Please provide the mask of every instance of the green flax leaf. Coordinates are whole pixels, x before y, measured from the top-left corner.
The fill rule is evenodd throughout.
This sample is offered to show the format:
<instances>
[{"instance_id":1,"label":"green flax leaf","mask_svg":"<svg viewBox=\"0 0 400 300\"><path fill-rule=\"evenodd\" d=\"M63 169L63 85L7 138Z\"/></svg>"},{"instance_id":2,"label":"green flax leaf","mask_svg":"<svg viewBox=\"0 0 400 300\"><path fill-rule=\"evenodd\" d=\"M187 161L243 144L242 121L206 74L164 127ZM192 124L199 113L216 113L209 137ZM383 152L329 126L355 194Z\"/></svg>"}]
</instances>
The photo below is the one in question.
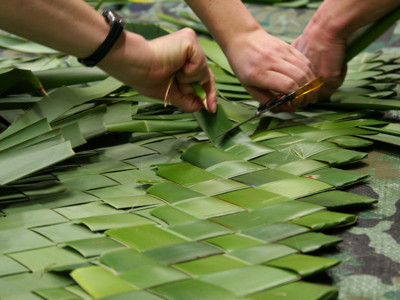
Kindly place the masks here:
<instances>
[{"instance_id":1,"label":"green flax leaf","mask_svg":"<svg viewBox=\"0 0 400 300\"><path fill-rule=\"evenodd\" d=\"M328 211L321 211L290 221L292 223L308 227L312 229L313 231L317 231L338 226L343 226L353 224L357 219L355 215L341 213Z\"/></svg>"},{"instance_id":2,"label":"green flax leaf","mask_svg":"<svg viewBox=\"0 0 400 300\"><path fill-rule=\"evenodd\" d=\"M48 247L46 248L36 249L27 251L9 254L10 257L29 268L32 272L41 271L43 272L47 269L52 269L58 267L62 267L70 265L75 265L82 264L86 262L80 255L76 253L66 249L57 247Z\"/></svg>"},{"instance_id":3,"label":"green flax leaf","mask_svg":"<svg viewBox=\"0 0 400 300\"><path fill-rule=\"evenodd\" d=\"M194 300L211 299L235 299L235 295L231 292L217 285L195 279L187 279L189 280L184 280L166 284L154 288L155 291L165 297L168 297L174 299L190 299Z\"/></svg>"},{"instance_id":4,"label":"green flax leaf","mask_svg":"<svg viewBox=\"0 0 400 300\"><path fill-rule=\"evenodd\" d=\"M276 300L281 300L284 294L286 299L308 300L331 300L336 299L338 294L337 290L333 287L325 285L316 284L302 281L298 281L296 282L284 285L247 296L253 299L259 300L263 299Z\"/></svg>"},{"instance_id":5,"label":"green flax leaf","mask_svg":"<svg viewBox=\"0 0 400 300\"><path fill-rule=\"evenodd\" d=\"M190 274L194 276L198 276L205 275L227 270L235 269L240 267L244 267L248 264L229 255L214 255L208 257L202 258L195 260L179 263L174 265L174 267L185 272Z\"/></svg>"},{"instance_id":6,"label":"green flax leaf","mask_svg":"<svg viewBox=\"0 0 400 300\"><path fill-rule=\"evenodd\" d=\"M303 234L291 237L278 241L278 243L292 247L304 253L315 251L325 247L329 247L339 243L342 239L332 236L326 235L322 233L309 232Z\"/></svg>"},{"instance_id":7,"label":"green flax leaf","mask_svg":"<svg viewBox=\"0 0 400 300\"><path fill-rule=\"evenodd\" d=\"M131 270L120 275L121 278L131 283L135 286L142 289L149 288L155 286L172 282L188 279L187 275L179 271L169 267L159 264L161 265L157 265L145 266L141 267ZM146 298L136 298L139 299L148 299Z\"/></svg>"},{"instance_id":8,"label":"green flax leaf","mask_svg":"<svg viewBox=\"0 0 400 300\"><path fill-rule=\"evenodd\" d=\"M107 270L101 267L97 266L88 267L77 269L71 272L71 277L86 291L95 299L97 299L108 296L136 290L136 288L125 280L121 279Z\"/></svg>"},{"instance_id":9,"label":"green flax leaf","mask_svg":"<svg viewBox=\"0 0 400 300\"><path fill-rule=\"evenodd\" d=\"M168 245L185 242L184 239L165 230L157 227L153 225L142 225L136 226L112 229L106 231L106 234L111 237L122 243L141 251Z\"/></svg>"},{"instance_id":10,"label":"green flax leaf","mask_svg":"<svg viewBox=\"0 0 400 300\"><path fill-rule=\"evenodd\" d=\"M74 151L72 150L70 142L65 142L44 149L40 146L33 146L22 149L15 152L10 155L3 155L0 164L0 185L4 185L40 170L46 167L66 159L74 155Z\"/></svg>"},{"instance_id":11,"label":"green flax leaf","mask_svg":"<svg viewBox=\"0 0 400 300\"><path fill-rule=\"evenodd\" d=\"M217 284L239 296L254 293L269 288L291 282L298 280L299 276L295 275L294 273L279 269L258 265L254 266L249 266L207 275L200 277L200 280L213 284Z\"/></svg>"},{"instance_id":12,"label":"green flax leaf","mask_svg":"<svg viewBox=\"0 0 400 300\"><path fill-rule=\"evenodd\" d=\"M192 131L198 129L198 124L193 121L169 121L161 120L163 121L155 120L132 120L123 122L108 124L106 129L110 131L129 132L158 132L171 131L188 130Z\"/></svg>"},{"instance_id":13,"label":"green flax leaf","mask_svg":"<svg viewBox=\"0 0 400 300\"><path fill-rule=\"evenodd\" d=\"M336 265L341 261L329 258L321 257L317 257L308 255L300 254L293 254L288 256L271 261L265 265L281 268L290 270L294 271L303 277L309 276L316 273L330 268Z\"/></svg>"}]
</instances>

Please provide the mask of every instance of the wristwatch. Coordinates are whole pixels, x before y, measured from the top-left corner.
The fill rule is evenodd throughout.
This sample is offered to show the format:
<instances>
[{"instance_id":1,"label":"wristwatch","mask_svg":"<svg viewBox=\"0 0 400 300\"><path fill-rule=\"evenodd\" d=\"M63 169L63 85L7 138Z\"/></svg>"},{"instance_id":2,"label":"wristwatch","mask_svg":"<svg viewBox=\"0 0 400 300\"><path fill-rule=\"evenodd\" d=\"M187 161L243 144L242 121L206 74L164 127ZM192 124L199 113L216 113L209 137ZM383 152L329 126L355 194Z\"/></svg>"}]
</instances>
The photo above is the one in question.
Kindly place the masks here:
<instances>
[{"instance_id":1,"label":"wristwatch","mask_svg":"<svg viewBox=\"0 0 400 300\"><path fill-rule=\"evenodd\" d=\"M110 30L107 36L101 45L89 56L85 58L78 58L78 61L84 65L89 67L93 67L99 63L107 54L116 42L122 33L126 23L124 21L121 16L109 9L103 11L102 15L107 21L110 26Z\"/></svg>"}]
</instances>

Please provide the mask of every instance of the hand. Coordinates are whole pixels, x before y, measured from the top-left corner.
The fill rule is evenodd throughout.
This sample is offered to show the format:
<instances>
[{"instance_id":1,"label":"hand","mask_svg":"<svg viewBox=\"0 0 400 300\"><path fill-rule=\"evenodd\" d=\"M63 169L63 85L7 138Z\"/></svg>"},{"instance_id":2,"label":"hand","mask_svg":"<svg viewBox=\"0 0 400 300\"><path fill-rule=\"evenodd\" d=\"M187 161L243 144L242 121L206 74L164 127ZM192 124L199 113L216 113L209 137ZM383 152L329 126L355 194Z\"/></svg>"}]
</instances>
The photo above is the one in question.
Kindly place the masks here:
<instances>
[{"instance_id":1,"label":"hand","mask_svg":"<svg viewBox=\"0 0 400 300\"><path fill-rule=\"evenodd\" d=\"M347 68L345 63L346 47L346 40L332 37L325 31L314 29L311 24L305 29L303 34L297 38L293 44L296 48L309 58L313 65L314 69L318 71L317 75L321 76L325 79L325 83L321 88L319 92L319 98L322 100L329 100L330 97L342 84L346 75Z\"/></svg>"},{"instance_id":2,"label":"hand","mask_svg":"<svg viewBox=\"0 0 400 300\"><path fill-rule=\"evenodd\" d=\"M207 106L211 112L216 112L216 89L213 74L209 68L203 51L198 43L194 31L190 29L182 29L182 30L150 41L146 41L137 35L127 32L125 37L125 41L121 41L122 45L109 58L107 57L99 64L106 72L129 85L144 95L158 99L163 99L167 97L168 102L188 112L194 112L203 107L202 99L195 95L191 84L197 82L203 87L207 95Z\"/></svg>"},{"instance_id":3,"label":"hand","mask_svg":"<svg viewBox=\"0 0 400 300\"><path fill-rule=\"evenodd\" d=\"M233 70L243 85L252 96L262 104L266 103L272 99L276 93L282 93L287 94L306 84L316 78L311 66L311 62L301 53L293 47L281 40L268 34L262 29L258 29L249 34L241 36L237 36L229 45L225 51ZM316 91L291 103L293 107L304 106L316 102L318 93ZM279 108L285 110L294 110L287 106Z\"/></svg>"}]
</instances>

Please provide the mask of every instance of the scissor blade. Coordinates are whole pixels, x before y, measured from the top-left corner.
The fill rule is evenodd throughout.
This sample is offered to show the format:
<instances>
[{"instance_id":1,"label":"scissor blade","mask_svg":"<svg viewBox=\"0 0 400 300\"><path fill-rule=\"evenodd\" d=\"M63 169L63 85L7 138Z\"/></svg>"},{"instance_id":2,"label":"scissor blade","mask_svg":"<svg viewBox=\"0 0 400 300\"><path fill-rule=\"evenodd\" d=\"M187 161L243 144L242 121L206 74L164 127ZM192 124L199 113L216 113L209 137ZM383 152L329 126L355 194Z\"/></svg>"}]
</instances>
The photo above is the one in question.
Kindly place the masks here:
<instances>
[{"instance_id":1,"label":"scissor blade","mask_svg":"<svg viewBox=\"0 0 400 300\"><path fill-rule=\"evenodd\" d=\"M225 131L210 139L210 143L211 142L221 137L226 135L241 126L260 116L266 112L271 110L271 109L290 101L296 99L301 96L305 95L321 87L324 83L323 77L319 77L308 83L296 90L286 95L279 95L275 96L272 100L265 104L259 107L255 114L247 119L237 124Z\"/></svg>"},{"instance_id":2,"label":"scissor blade","mask_svg":"<svg viewBox=\"0 0 400 300\"><path fill-rule=\"evenodd\" d=\"M239 127L245 124L258 117L258 114L255 114L247 119L239 123L238 123L232 127L227 130L226 130L214 137L210 139L210 143L211 142L221 137L226 135L231 132L232 132Z\"/></svg>"},{"instance_id":3,"label":"scissor blade","mask_svg":"<svg viewBox=\"0 0 400 300\"><path fill-rule=\"evenodd\" d=\"M255 114L254 115L239 123L238 123L232 127L209 140L211 142L234 131L235 130L239 127L247 123L260 116L271 109L293 99L292 95L293 96L294 92L290 93L292 94L282 96L282 97L278 96L274 97L274 99L267 103L259 107ZM281 101L277 100L281 99Z\"/></svg>"},{"instance_id":4,"label":"scissor blade","mask_svg":"<svg viewBox=\"0 0 400 300\"><path fill-rule=\"evenodd\" d=\"M294 91L286 95L281 96L279 95L269 102L259 107L258 110L259 115L263 114L265 112L269 111L274 108L290 101L298 98L318 89L324 84L324 79L321 77L319 77L308 83Z\"/></svg>"}]
</instances>

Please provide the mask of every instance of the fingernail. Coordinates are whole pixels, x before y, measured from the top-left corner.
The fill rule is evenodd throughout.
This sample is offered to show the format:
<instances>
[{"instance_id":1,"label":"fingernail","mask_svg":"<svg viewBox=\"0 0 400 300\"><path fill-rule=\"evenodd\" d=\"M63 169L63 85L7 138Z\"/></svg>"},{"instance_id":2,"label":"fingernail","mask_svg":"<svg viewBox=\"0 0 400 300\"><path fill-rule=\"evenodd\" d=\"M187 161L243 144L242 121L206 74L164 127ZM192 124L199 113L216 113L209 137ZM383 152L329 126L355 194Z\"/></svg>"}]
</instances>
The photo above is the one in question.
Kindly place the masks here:
<instances>
[{"instance_id":1,"label":"fingernail","mask_svg":"<svg viewBox=\"0 0 400 300\"><path fill-rule=\"evenodd\" d=\"M215 102L214 101L211 105L211 111L212 113L216 113L217 109L217 103Z\"/></svg>"},{"instance_id":2,"label":"fingernail","mask_svg":"<svg viewBox=\"0 0 400 300\"><path fill-rule=\"evenodd\" d=\"M205 99L202 99L202 102L206 110L209 111L207 103L207 98L203 98Z\"/></svg>"}]
</instances>

